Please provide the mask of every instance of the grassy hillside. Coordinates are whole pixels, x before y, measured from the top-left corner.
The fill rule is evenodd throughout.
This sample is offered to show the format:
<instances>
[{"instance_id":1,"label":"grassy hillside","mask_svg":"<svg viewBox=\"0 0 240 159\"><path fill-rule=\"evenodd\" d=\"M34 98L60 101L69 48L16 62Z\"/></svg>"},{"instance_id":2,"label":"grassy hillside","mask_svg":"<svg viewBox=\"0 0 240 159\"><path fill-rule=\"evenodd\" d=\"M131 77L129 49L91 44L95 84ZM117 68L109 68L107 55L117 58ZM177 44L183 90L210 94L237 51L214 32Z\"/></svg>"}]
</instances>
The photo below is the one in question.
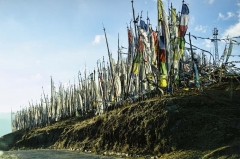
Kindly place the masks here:
<instances>
[{"instance_id":1,"label":"grassy hillside","mask_svg":"<svg viewBox=\"0 0 240 159\"><path fill-rule=\"evenodd\" d=\"M204 92L197 92L193 90L186 91L180 90L169 96L157 97L136 103L132 104L124 103L123 107L110 111L103 115L86 118L76 117L55 123L53 125L41 128L36 128L26 131L19 131L3 136L0 140L0 149L4 150L19 149L52 148L50 149L69 149L79 151L88 151L99 154L115 154L119 152L123 153L128 156L157 156L163 158L240 158L240 85L236 80L231 86L231 82L225 82L204 88Z\"/></svg>"}]
</instances>

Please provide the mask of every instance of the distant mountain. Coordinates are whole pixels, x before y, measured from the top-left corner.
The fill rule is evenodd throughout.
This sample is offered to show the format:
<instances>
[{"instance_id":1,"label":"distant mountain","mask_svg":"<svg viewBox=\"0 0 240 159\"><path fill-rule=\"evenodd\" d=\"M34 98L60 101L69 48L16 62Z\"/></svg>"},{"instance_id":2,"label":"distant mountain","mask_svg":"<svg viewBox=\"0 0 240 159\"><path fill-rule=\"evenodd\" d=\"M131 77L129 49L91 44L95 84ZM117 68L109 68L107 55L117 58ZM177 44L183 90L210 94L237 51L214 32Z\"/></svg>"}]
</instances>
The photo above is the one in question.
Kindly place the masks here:
<instances>
[{"instance_id":1,"label":"distant mountain","mask_svg":"<svg viewBox=\"0 0 240 159\"><path fill-rule=\"evenodd\" d=\"M10 112L6 113L8 112L0 112L0 137L4 135L12 132L11 127L11 114Z\"/></svg>"}]
</instances>

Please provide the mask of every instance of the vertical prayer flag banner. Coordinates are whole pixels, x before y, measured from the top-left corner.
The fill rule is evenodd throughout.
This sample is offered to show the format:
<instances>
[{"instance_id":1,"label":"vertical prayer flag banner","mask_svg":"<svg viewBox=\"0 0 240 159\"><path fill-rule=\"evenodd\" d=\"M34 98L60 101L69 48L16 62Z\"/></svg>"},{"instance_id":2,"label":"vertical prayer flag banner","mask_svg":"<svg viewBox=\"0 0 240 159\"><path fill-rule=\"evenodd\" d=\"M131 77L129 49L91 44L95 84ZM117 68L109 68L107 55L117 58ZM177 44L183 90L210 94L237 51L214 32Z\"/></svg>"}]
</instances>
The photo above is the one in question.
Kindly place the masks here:
<instances>
[{"instance_id":1,"label":"vertical prayer flag banner","mask_svg":"<svg viewBox=\"0 0 240 159\"><path fill-rule=\"evenodd\" d=\"M174 81L178 81L178 73L179 67L178 67L180 56L179 50L178 37L178 32L177 19L178 21L177 17L176 10L175 8L171 8L171 19L173 27L172 30L172 36L175 36L173 37L175 38L171 39L171 43L173 54L173 66L174 70L173 73L175 74L174 77Z\"/></svg>"},{"instance_id":2,"label":"vertical prayer flag banner","mask_svg":"<svg viewBox=\"0 0 240 159\"><path fill-rule=\"evenodd\" d=\"M180 37L184 37L188 28L189 14L189 9L187 5L185 4L182 5L181 17L180 22L179 35Z\"/></svg>"},{"instance_id":3,"label":"vertical prayer flag banner","mask_svg":"<svg viewBox=\"0 0 240 159\"><path fill-rule=\"evenodd\" d=\"M158 58L159 69L162 69L159 67L163 66L167 66L166 65L162 65L159 63L163 62L166 63L166 50L165 41L165 37L163 36L159 36L158 43L159 45L158 50L159 48L157 56L158 56L157 60Z\"/></svg>"},{"instance_id":4,"label":"vertical prayer flag banner","mask_svg":"<svg viewBox=\"0 0 240 159\"><path fill-rule=\"evenodd\" d=\"M160 70L159 71L163 78L164 75L165 79L167 79L167 75L166 62L161 62L160 65Z\"/></svg>"},{"instance_id":5,"label":"vertical prayer flag banner","mask_svg":"<svg viewBox=\"0 0 240 159\"><path fill-rule=\"evenodd\" d=\"M229 56L230 56L232 52L233 44L232 40L231 38L228 51L226 59L226 62L228 62Z\"/></svg>"},{"instance_id":6,"label":"vertical prayer flag banner","mask_svg":"<svg viewBox=\"0 0 240 159\"><path fill-rule=\"evenodd\" d=\"M141 53L137 53L134 59L133 64L134 62L133 67L133 74L139 74L139 69L140 65L139 67L142 56L142 54Z\"/></svg>"},{"instance_id":7,"label":"vertical prayer flag banner","mask_svg":"<svg viewBox=\"0 0 240 159\"><path fill-rule=\"evenodd\" d=\"M128 50L129 54L129 58L133 56L133 38L132 33L130 29L128 29L128 39L129 45Z\"/></svg>"},{"instance_id":8,"label":"vertical prayer flag banner","mask_svg":"<svg viewBox=\"0 0 240 159\"><path fill-rule=\"evenodd\" d=\"M157 33L153 30L151 30L152 39L151 43L152 42L151 48L152 46L153 48L152 54L153 52L152 59L152 63L153 65L157 65L157 60L156 62L157 59L158 45Z\"/></svg>"},{"instance_id":9,"label":"vertical prayer flag banner","mask_svg":"<svg viewBox=\"0 0 240 159\"><path fill-rule=\"evenodd\" d=\"M160 71L161 74L165 74L165 75L167 74L166 61L166 51L165 42L165 38L164 36L160 36L159 43L159 50L160 48L159 55L159 65L160 63L159 67Z\"/></svg>"},{"instance_id":10,"label":"vertical prayer flag banner","mask_svg":"<svg viewBox=\"0 0 240 159\"><path fill-rule=\"evenodd\" d=\"M148 31L148 25L144 22L146 21L140 20L140 27L146 31Z\"/></svg>"},{"instance_id":11,"label":"vertical prayer flag banner","mask_svg":"<svg viewBox=\"0 0 240 159\"><path fill-rule=\"evenodd\" d=\"M181 58L184 52L185 46L185 41L184 37L188 28L189 14L189 9L187 5L183 3L182 8L180 20L180 23L178 31L178 36L176 40L178 46L177 47L174 51L174 73L176 74L175 79L175 81L178 81L178 77L177 76L179 69L178 67L180 58ZM174 10L171 11L174 13Z\"/></svg>"},{"instance_id":12,"label":"vertical prayer flag banner","mask_svg":"<svg viewBox=\"0 0 240 159\"><path fill-rule=\"evenodd\" d=\"M227 54L227 50L225 45L225 48L219 62L219 68L221 66L224 61L225 58Z\"/></svg>"},{"instance_id":13,"label":"vertical prayer flag banner","mask_svg":"<svg viewBox=\"0 0 240 159\"><path fill-rule=\"evenodd\" d=\"M158 26L162 28L162 35L160 35L160 31L159 29L158 38L158 44L157 57L159 73L158 75L159 77L158 85L161 87L166 87L167 85L167 75L166 56L166 49L167 44L166 42L168 38L167 37L168 35L166 34L169 34L168 29L166 26L168 25L167 23L167 19L164 15L164 11L163 6L164 8L162 1L160 0L158 0Z\"/></svg>"},{"instance_id":14,"label":"vertical prayer flag banner","mask_svg":"<svg viewBox=\"0 0 240 159\"><path fill-rule=\"evenodd\" d=\"M143 37L144 36L140 36L139 40L138 51L139 53L143 53L144 48Z\"/></svg>"},{"instance_id":15,"label":"vertical prayer flag banner","mask_svg":"<svg viewBox=\"0 0 240 159\"><path fill-rule=\"evenodd\" d=\"M200 83L200 79L197 67L196 63L194 61L193 66L194 64L195 78L195 84L197 88L200 88L201 87Z\"/></svg>"},{"instance_id":16,"label":"vertical prayer flag banner","mask_svg":"<svg viewBox=\"0 0 240 159\"><path fill-rule=\"evenodd\" d=\"M163 12L163 18L164 36L165 49L166 51L165 55L166 61L165 59L166 64L166 68L168 73L170 72L170 68L173 62L173 54L171 50L170 49L170 30L168 22L168 16L166 12L164 10Z\"/></svg>"},{"instance_id":17,"label":"vertical prayer flag banner","mask_svg":"<svg viewBox=\"0 0 240 159\"><path fill-rule=\"evenodd\" d=\"M173 8L171 10L171 19L174 24L176 21L176 10L177 9Z\"/></svg>"},{"instance_id":18,"label":"vertical prayer flag banner","mask_svg":"<svg viewBox=\"0 0 240 159\"><path fill-rule=\"evenodd\" d=\"M159 45L160 49L163 49L161 50L165 49L165 41L164 43L165 39L164 36L160 36L159 41Z\"/></svg>"},{"instance_id":19,"label":"vertical prayer flag banner","mask_svg":"<svg viewBox=\"0 0 240 159\"><path fill-rule=\"evenodd\" d=\"M180 60L180 59L182 56L184 52L185 46L185 41L184 37L178 37L179 53L178 55L180 56L176 59L179 60Z\"/></svg>"},{"instance_id":20,"label":"vertical prayer flag banner","mask_svg":"<svg viewBox=\"0 0 240 159\"><path fill-rule=\"evenodd\" d=\"M154 47L156 55L157 57L158 49L158 42L157 33L154 31L152 31L154 42Z\"/></svg>"},{"instance_id":21,"label":"vertical prayer flag banner","mask_svg":"<svg viewBox=\"0 0 240 159\"><path fill-rule=\"evenodd\" d=\"M142 57L144 46L143 42L141 40L142 36L140 36L138 48L138 51L133 62L134 63L133 66L133 74L139 74L140 61L141 63L142 61Z\"/></svg>"},{"instance_id":22,"label":"vertical prayer flag banner","mask_svg":"<svg viewBox=\"0 0 240 159\"><path fill-rule=\"evenodd\" d=\"M162 25L161 24L160 20L164 19L163 18L163 13L162 15L163 11L163 6L164 8L162 1L160 0L158 0L158 26Z\"/></svg>"},{"instance_id":23,"label":"vertical prayer flag banner","mask_svg":"<svg viewBox=\"0 0 240 159\"><path fill-rule=\"evenodd\" d=\"M224 59L227 53L227 51L226 46L223 53L223 54Z\"/></svg>"},{"instance_id":24,"label":"vertical prayer flag banner","mask_svg":"<svg viewBox=\"0 0 240 159\"><path fill-rule=\"evenodd\" d=\"M172 27L172 36L178 37L178 33L177 18L176 9L175 8L171 8L171 21L173 26Z\"/></svg>"},{"instance_id":25,"label":"vertical prayer flag banner","mask_svg":"<svg viewBox=\"0 0 240 159\"><path fill-rule=\"evenodd\" d=\"M128 38L129 44L132 44L133 40L132 34L130 29L128 29Z\"/></svg>"}]
</instances>

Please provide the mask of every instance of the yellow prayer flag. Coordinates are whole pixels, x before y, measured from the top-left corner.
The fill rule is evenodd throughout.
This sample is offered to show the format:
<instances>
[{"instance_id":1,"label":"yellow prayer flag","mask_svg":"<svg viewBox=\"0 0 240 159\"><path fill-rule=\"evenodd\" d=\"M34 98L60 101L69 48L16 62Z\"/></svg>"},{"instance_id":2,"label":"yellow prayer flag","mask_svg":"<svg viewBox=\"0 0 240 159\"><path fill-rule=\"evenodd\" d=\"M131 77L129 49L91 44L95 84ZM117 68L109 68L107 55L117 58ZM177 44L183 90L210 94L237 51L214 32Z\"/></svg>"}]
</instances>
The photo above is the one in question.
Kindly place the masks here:
<instances>
[{"instance_id":1,"label":"yellow prayer flag","mask_svg":"<svg viewBox=\"0 0 240 159\"><path fill-rule=\"evenodd\" d=\"M133 72L132 70L133 74L137 75L135 74L139 74L139 63L134 63L133 66Z\"/></svg>"},{"instance_id":2,"label":"yellow prayer flag","mask_svg":"<svg viewBox=\"0 0 240 159\"><path fill-rule=\"evenodd\" d=\"M178 41L180 54L180 58L181 58L184 52L185 48L185 41L184 37L178 37Z\"/></svg>"},{"instance_id":3,"label":"yellow prayer flag","mask_svg":"<svg viewBox=\"0 0 240 159\"><path fill-rule=\"evenodd\" d=\"M171 18L173 23L177 22L176 21L176 10L177 9L173 8L171 10Z\"/></svg>"},{"instance_id":4,"label":"yellow prayer flag","mask_svg":"<svg viewBox=\"0 0 240 159\"><path fill-rule=\"evenodd\" d=\"M164 8L162 1L160 0L158 0L158 26L160 26L161 25L160 20L163 20L163 6Z\"/></svg>"}]
</instances>

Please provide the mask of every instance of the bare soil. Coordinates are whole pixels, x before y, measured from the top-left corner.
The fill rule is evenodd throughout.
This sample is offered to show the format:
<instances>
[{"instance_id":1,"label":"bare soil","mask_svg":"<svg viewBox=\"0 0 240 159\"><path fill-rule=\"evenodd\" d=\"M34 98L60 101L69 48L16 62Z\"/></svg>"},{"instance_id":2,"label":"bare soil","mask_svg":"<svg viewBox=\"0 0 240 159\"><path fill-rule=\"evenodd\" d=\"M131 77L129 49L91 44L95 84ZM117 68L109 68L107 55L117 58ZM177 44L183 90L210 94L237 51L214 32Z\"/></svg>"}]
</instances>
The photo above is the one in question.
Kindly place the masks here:
<instances>
[{"instance_id":1,"label":"bare soil","mask_svg":"<svg viewBox=\"0 0 240 159\"><path fill-rule=\"evenodd\" d=\"M122 107L110 111L103 115L85 118L81 117L76 117L57 122L52 125L45 127L39 127L29 130L23 130L8 134L0 138L0 150L18 150L37 149L41 148L46 149L65 149L80 152L90 152L96 154L136 158L145 158L153 156L156 158L207 158L240 158L240 83L233 79L228 81L206 87L203 92L196 91L191 89L187 91L181 90L177 91L172 95L152 98L132 104L125 102Z\"/></svg>"},{"instance_id":2,"label":"bare soil","mask_svg":"<svg viewBox=\"0 0 240 159\"><path fill-rule=\"evenodd\" d=\"M80 159L78 158L85 159L112 159L115 157L109 157L105 156L95 155L84 153L72 152L64 150L52 150L45 149L41 150L30 150L10 151L2 152L2 154L0 154L0 158L3 159Z\"/></svg>"}]
</instances>

